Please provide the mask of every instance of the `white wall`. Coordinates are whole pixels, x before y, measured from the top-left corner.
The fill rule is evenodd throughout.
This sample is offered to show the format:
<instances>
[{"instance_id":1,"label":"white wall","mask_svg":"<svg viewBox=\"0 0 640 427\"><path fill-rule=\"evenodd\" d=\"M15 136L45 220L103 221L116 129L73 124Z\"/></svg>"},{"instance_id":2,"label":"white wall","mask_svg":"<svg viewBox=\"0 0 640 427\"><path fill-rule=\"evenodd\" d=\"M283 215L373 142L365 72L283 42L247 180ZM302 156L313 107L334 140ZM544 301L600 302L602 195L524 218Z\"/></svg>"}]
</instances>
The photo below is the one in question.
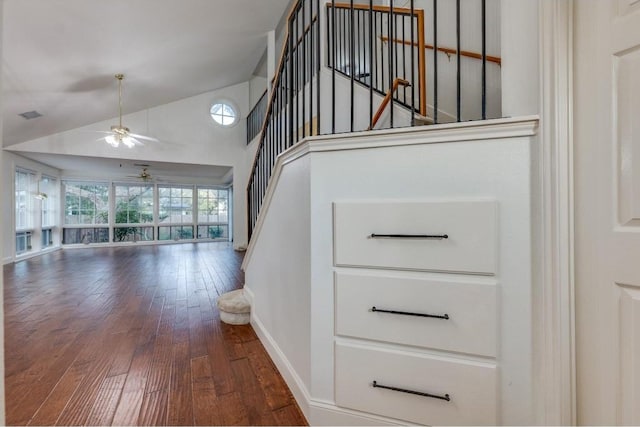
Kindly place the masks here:
<instances>
[{"instance_id":1,"label":"white wall","mask_svg":"<svg viewBox=\"0 0 640 427\"><path fill-rule=\"evenodd\" d=\"M539 0L501 0L501 16L502 76L502 111L504 117L513 117L521 115L536 114L540 112L539 98L540 90L539 41Z\"/></svg>"},{"instance_id":2,"label":"white wall","mask_svg":"<svg viewBox=\"0 0 640 427\"><path fill-rule=\"evenodd\" d=\"M252 109L263 94L267 88L267 79L263 77L258 76L254 76L249 82L249 111Z\"/></svg>"},{"instance_id":3,"label":"white wall","mask_svg":"<svg viewBox=\"0 0 640 427\"><path fill-rule=\"evenodd\" d=\"M7 147L11 150L17 151L114 158L123 158L132 160L227 166L233 167L233 178L234 194L233 217L234 246L238 247L247 245L246 214L246 189L248 173L246 166L246 118L250 108L250 83L239 84L123 116L123 123L135 133L154 136L162 141L158 144L147 144L129 149L122 147L115 149L106 144L95 141L100 135L94 132L108 130L112 124L117 123L117 118ZM223 128L212 121L209 111L213 102L221 99L229 100L239 108L240 121L235 127ZM253 86L257 88L258 82L254 82Z\"/></svg>"},{"instance_id":4,"label":"white wall","mask_svg":"<svg viewBox=\"0 0 640 427\"><path fill-rule=\"evenodd\" d=\"M304 159L292 164L284 170L260 235L260 239L254 247L255 261L245 273L246 287L254 298L252 313L254 320L259 319L264 329L270 331L271 337L286 355L293 368L306 388L310 389L311 332L310 327L310 258L310 234L311 230L310 215L309 161Z\"/></svg>"},{"instance_id":5,"label":"white wall","mask_svg":"<svg viewBox=\"0 0 640 427\"><path fill-rule=\"evenodd\" d=\"M1 201L2 205L2 221L1 225L3 238L1 247L2 265L16 260L15 253L15 194L14 190L15 172L16 168L20 168L35 172L37 178L41 173L58 179L58 188L60 185L60 172L59 170L43 164L23 157L4 150L2 158L2 179L3 189ZM33 235L33 251L24 255L26 256L35 253L40 249L40 237L37 233ZM53 246L59 246L59 238L57 235ZM60 211L58 208L57 212L59 215ZM39 201L33 201L39 203Z\"/></svg>"}]
</instances>

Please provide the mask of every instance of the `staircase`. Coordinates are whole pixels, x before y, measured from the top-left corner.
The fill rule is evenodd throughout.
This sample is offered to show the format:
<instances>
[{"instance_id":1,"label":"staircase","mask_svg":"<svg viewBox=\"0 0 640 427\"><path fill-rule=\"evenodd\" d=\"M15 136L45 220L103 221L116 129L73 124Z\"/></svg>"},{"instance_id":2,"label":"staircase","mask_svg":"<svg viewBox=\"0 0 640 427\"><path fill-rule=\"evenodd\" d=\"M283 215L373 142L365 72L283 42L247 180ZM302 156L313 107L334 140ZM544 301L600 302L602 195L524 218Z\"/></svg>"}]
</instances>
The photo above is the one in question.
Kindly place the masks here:
<instances>
[{"instance_id":1,"label":"staircase","mask_svg":"<svg viewBox=\"0 0 640 427\"><path fill-rule=\"evenodd\" d=\"M283 47L272 84L260 133L259 144L247 187L248 229L250 238L256 224L276 159L281 153L310 136L364 131L487 118L487 63L499 68L499 58L487 54L485 36L487 31L483 0L481 53L461 49L461 3L456 1L455 13L456 48L438 45L438 37L442 32L441 16L450 14L437 11L454 3L435 0L405 0L401 8L392 0L388 6L375 5L369 0L344 2L312 0L297 0L289 13ZM477 80L481 95L476 111L466 118L461 97L466 86L462 66L464 61L475 61L481 68L481 73L466 79ZM443 55L456 60L456 74L439 75L438 71L451 65L438 58ZM432 73L427 70L427 52L431 52ZM431 28L426 28L427 14L432 18ZM431 30L430 43L425 40ZM433 90L427 91L428 84Z\"/></svg>"}]
</instances>

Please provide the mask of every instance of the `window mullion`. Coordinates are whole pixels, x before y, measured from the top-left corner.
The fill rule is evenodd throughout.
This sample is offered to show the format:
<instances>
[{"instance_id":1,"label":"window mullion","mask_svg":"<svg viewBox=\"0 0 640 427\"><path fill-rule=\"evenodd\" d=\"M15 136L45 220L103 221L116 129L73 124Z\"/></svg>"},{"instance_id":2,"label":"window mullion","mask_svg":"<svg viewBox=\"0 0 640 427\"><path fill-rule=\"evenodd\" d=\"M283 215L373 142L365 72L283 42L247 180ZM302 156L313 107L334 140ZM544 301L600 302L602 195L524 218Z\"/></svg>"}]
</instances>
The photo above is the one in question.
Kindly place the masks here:
<instances>
[{"instance_id":1,"label":"window mullion","mask_svg":"<svg viewBox=\"0 0 640 427\"><path fill-rule=\"evenodd\" d=\"M153 204L154 202L153 211L153 223L152 221L154 232L154 240L159 241L159 222L160 224L159 213L160 205L159 198L160 200L159 193L159 187L157 183L153 185L154 189L153 194Z\"/></svg>"},{"instance_id":2,"label":"window mullion","mask_svg":"<svg viewBox=\"0 0 640 427\"><path fill-rule=\"evenodd\" d=\"M117 203L116 196L116 183L111 182L109 186L109 204L108 221L107 221L109 229L109 242L113 242L115 238L115 232L114 228L116 224L116 201Z\"/></svg>"}]
</instances>

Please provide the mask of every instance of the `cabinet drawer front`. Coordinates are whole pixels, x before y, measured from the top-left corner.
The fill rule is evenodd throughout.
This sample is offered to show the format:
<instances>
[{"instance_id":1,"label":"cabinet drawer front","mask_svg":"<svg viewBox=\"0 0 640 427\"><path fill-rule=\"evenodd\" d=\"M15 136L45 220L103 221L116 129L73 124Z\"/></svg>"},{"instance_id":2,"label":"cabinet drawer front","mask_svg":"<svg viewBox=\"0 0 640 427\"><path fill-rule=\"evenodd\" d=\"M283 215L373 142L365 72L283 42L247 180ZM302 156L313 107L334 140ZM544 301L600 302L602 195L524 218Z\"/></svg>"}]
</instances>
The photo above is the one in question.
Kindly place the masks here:
<instances>
[{"instance_id":1,"label":"cabinet drawer front","mask_svg":"<svg viewBox=\"0 0 640 427\"><path fill-rule=\"evenodd\" d=\"M336 273L336 334L341 335L473 354L496 357L496 287L492 285L403 278L388 276L368 276Z\"/></svg>"},{"instance_id":2,"label":"cabinet drawer front","mask_svg":"<svg viewBox=\"0 0 640 427\"><path fill-rule=\"evenodd\" d=\"M340 344L336 344L336 402L338 406L359 410L417 423L435 425L496 425L496 365L453 359L438 358L409 353ZM400 390L390 390L379 386L396 388ZM411 394L411 391L427 395ZM378 387L373 388L373 380ZM448 394L449 401L443 399Z\"/></svg>"},{"instance_id":3,"label":"cabinet drawer front","mask_svg":"<svg viewBox=\"0 0 640 427\"><path fill-rule=\"evenodd\" d=\"M415 202L335 203L334 208L334 228L335 264L340 266L382 267L386 268L494 274L496 269L497 219L497 204L492 201L475 201L471 202Z\"/></svg>"}]
</instances>

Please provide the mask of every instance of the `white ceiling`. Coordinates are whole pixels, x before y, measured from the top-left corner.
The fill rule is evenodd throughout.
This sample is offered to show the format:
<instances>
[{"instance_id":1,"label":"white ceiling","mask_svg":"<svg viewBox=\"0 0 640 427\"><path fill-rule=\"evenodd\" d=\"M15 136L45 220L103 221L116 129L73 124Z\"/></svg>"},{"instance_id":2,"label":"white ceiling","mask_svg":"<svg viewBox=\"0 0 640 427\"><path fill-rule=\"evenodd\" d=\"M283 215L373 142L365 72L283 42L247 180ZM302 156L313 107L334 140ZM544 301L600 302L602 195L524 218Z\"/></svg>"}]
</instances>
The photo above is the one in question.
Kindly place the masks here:
<instances>
[{"instance_id":1,"label":"white ceiling","mask_svg":"<svg viewBox=\"0 0 640 427\"><path fill-rule=\"evenodd\" d=\"M134 112L249 80L266 47L266 32L276 27L290 0L4 0L3 29L3 91L4 147L10 145L112 118L117 116L117 86L113 74L124 73L124 114ZM27 121L17 114L36 109L43 117Z\"/></svg>"}]
</instances>

